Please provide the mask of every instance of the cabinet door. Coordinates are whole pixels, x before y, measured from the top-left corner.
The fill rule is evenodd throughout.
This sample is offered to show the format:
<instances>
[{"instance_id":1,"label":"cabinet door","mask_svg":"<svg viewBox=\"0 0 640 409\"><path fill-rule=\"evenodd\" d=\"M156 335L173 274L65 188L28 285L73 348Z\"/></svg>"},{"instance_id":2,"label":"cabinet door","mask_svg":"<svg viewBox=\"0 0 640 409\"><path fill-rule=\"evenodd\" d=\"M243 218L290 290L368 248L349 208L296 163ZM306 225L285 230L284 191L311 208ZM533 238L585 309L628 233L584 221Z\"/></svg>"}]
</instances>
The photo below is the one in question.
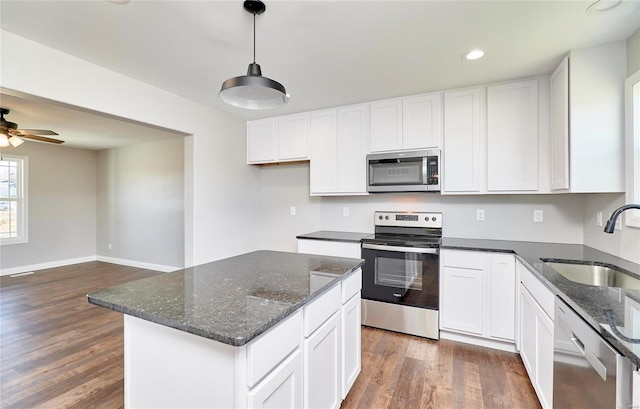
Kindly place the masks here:
<instances>
[{"instance_id":1,"label":"cabinet door","mask_svg":"<svg viewBox=\"0 0 640 409\"><path fill-rule=\"evenodd\" d=\"M298 349L293 353L269 375L252 390L249 392L248 405L249 408L271 408L275 409L288 408L298 408L302 407L302 395L303 391L302 386L303 364L301 351Z\"/></svg>"},{"instance_id":2,"label":"cabinet door","mask_svg":"<svg viewBox=\"0 0 640 409\"><path fill-rule=\"evenodd\" d=\"M487 87L487 187L488 191L534 191L538 189L538 102L537 93L538 87L537 80L532 80Z\"/></svg>"},{"instance_id":3,"label":"cabinet door","mask_svg":"<svg viewBox=\"0 0 640 409\"><path fill-rule=\"evenodd\" d=\"M569 60L566 56L551 76L551 190L564 190L569 189L569 100Z\"/></svg>"},{"instance_id":4,"label":"cabinet door","mask_svg":"<svg viewBox=\"0 0 640 409\"><path fill-rule=\"evenodd\" d=\"M309 136L309 113L298 114L286 116L278 118L278 160L300 160L309 158L308 140Z\"/></svg>"},{"instance_id":5,"label":"cabinet door","mask_svg":"<svg viewBox=\"0 0 640 409\"><path fill-rule=\"evenodd\" d=\"M334 193L338 191L338 153L337 130L337 109L330 109L321 111L312 112L310 116L310 142L311 146L310 163L310 188L311 194Z\"/></svg>"},{"instance_id":6,"label":"cabinet door","mask_svg":"<svg viewBox=\"0 0 640 409\"><path fill-rule=\"evenodd\" d=\"M479 192L481 188L482 167L481 110L481 97L482 93L480 87L464 90L444 93L444 170L443 174L444 184L443 192Z\"/></svg>"},{"instance_id":7,"label":"cabinet door","mask_svg":"<svg viewBox=\"0 0 640 409\"><path fill-rule=\"evenodd\" d=\"M462 331L479 335L483 335L484 321L484 283L484 270L476 270L451 267L443 267L443 293L441 297L441 307L440 314L443 328Z\"/></svg>"},{"instance_id":8,"label":"cabinet door","mask_svg":"<svg viewBox=\"0 0 640 409\"><path fill-rule=\"evenodd\" d=\"M367 130L367 105L356 105L338 108L337 114L338 118L338 191L342 193L366 193L366 152Z\"/></svg>"},{"instance_id":9,"label":"cabinet door","mask_svg":"<svg viewBox=\"0 0 640 409\"><path fill-rule=\"evenodd\" d=\"M489 335L495 338L499 338L511 341L515 341L515 308L516 282L515 259L513 255L505 254L492 254L490 263L491 269L489 281L489 312L490 322Z\"/></svg>"},{"instance_id":10,"label":"cabinet door","mask_svg":"<svg viewBox=\"0 0 640 409\"><path fill-rule=\"evenodd\" d=\"M359 293L342 306L342 338L341 355L342 359L341 390L341 398L345 399L347 394L353 385L361 369L361 299Z\"/></svg>"},{"instance_id":11,"label":"cabinet door","mask_svg":"<svg viewBox=\"0 0 640 409\"><path fill-rule=\"evenodd\" d=\"M304 353L305 358L304 395L304 408L339 408L341 401L341 359L340 354L341 340L340 336L341 320L341 314L337 312L309 337L305 340ZM286 406L290 407L300 407L298 406Z\"/></svg>"},{"instance_id":12,"label":"cabinet door","mask_svg":"<svg viewBox=\"0 0 640 409\"><path fill-rule=\"evenodd\" d=\"M402 115L403 115L402 132L403 137L402 142L404 149L440 148L442 143L442 97L441 93L431 93L433 94L420 95L403 98Z\"/></svg>"},{"instance_id":13,"label":"cabinet door","mask_svg":"<svg viewBox=\"0 0 640 409\"><path fill-rule=\"evenodd\" d=\"M276 117L263 120L255 121L251 121L247 123L247 163L260 163L275 162L277 159L277 148L278 129Z\"/></svg>"},{"instance_id":14,"label":"cabinet door","mask_svg":"<svg viewBox=\"0 0 640 409\"><path fill-rule=\"evenodd\" d=\"M395 99L387 100L370 103L370 152L377 152L398 150L403 148L402 141L402 133L403 126L402 122L403 116L402 111L403 105L401 97Z\"/></svg>"}]
</instances>

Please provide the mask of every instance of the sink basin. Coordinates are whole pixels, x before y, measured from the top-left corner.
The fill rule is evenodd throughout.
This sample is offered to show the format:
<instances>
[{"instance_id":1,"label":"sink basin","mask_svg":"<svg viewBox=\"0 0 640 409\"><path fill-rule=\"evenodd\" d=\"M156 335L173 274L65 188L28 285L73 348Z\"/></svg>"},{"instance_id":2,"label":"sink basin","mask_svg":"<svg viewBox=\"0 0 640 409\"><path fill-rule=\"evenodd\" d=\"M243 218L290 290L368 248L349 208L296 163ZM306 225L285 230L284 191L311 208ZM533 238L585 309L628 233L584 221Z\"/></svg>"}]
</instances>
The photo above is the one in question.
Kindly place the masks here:
<instances>
[{"instance_id":1,"label":"sink basin","mask_svg":"<svg viewBox=\"0 0 640 409\"><path fill-rule=\"evenodd\" d=\"M619 270L604 266L595 264L580 264L565 262L546 262L547 265L566 278L571 281L587 285L600 286L616 287L628 289L640 290L640 279Z\"/></svg>"}]
</instances>

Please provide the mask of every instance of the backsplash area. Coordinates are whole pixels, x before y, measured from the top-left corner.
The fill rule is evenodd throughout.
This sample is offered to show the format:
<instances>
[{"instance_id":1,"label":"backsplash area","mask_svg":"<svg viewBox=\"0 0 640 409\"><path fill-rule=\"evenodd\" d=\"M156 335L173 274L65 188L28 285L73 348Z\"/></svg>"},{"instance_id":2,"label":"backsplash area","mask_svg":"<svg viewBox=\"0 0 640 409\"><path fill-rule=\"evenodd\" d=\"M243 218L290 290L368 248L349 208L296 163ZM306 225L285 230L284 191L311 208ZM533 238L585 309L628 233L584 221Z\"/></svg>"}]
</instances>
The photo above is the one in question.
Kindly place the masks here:
<instances>
[{"instance_id":1,"label":"backsplash area","mask_svg":"<svg viewBox=\"0 0 640 409\"><path fill-rule=\"evenodd\" d=\"M415 194L377 194L362 196L309 197L309 168L308 164L292 164L288 165L263 167L260 171L261 229L261 244L264 249L296 251L296 235L319 230L329 230L363 232L373 232L373 212L377 210L428 211L442 212L444 216L443 235L450 237L477 238L508 240L554 242L583 244L584 201L586 195L579 194L537 195L495 195L451 196L427 193ZM533 222L534 210L543 210L543 222ZM484 210L484 221L476 220L477 210ZM295 215L291 215L291 207L295 207Z\"/></svg>"}]
</instances>

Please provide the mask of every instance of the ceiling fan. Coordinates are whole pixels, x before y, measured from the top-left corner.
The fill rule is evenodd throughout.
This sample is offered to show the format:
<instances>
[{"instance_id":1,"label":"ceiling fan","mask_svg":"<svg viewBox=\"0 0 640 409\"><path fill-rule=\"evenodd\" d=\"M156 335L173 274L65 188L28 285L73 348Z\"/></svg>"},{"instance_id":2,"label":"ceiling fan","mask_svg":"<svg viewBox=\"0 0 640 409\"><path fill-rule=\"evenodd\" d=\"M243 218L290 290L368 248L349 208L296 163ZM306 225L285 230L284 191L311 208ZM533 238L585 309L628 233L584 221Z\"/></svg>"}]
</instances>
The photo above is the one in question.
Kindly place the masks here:
<instances>
[{"instance_id":1,"label":"ceiling fan","mask_svg":"<svg viewBox=\"0 0 640 409\"><path fill-rule=\"evenodd\" d=\"M58 139L50 138L40 135L58 135L57 133L50 130L28 129L18 129L18 124L5 120L4 115L9 114L10 110L6 108L0 108L0 147L6 147L10 144L15 147L16 147L23 143L23 139L29 139L44 142L58 144L64 143L64 141Z\"/></svg>"}]
</instances>

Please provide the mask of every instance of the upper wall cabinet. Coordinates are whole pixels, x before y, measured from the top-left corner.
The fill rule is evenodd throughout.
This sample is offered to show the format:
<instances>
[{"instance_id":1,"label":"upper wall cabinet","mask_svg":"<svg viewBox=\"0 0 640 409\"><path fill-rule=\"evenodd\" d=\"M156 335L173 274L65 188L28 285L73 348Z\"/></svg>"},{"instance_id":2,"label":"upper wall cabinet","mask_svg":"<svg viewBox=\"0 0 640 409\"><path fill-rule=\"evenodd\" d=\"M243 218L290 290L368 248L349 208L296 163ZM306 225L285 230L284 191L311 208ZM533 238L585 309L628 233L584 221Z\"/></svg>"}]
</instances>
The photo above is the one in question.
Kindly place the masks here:
<instances>
[{"instance_id":1,"label":"upper wall cabinet","mask_svg":"<svg viewBox=\"0 0 640 409\"><path fill-rule=\"evenodd\" d=\"M624 159L623 152L624 134L623 109L624 81L626 74L626 45L624 41L584 49L572 50L552 75L551 116L552 139L551 146L551 189L560 192L624 192Z\"/></svg>"},{"instance_id":2,"label":"upper wall cabinet","mask_svg":"<svg viewBox=\"0 0 640 409\"><path fill-rule=\"evenodd\" d=\"M367 194L366 185L366 153L367 131L367 105L363 104L311 112L310 123L311 156L310 167L310 195L356 195Z\"/></svg>"},{"instance_id":3,"label":"upper wall cabinet","mask_svg":"<svg viewBox=\"0 0 640 409\"><path fill-rule=\"evenodd\" d=\"M482 138L481 129L483 88L475 87L458 91L446 92L444 96L444 140L443 157L444 165L443 176L444 182L443 193L472 193L481 191L481 181L483 160L482 155Z\"/></svg>"},{"instance_id":4,"label":"upper wall cabinet","mask_svg":"<svg viewBox=\"0 0 640 409\"><path fill-rule=\"evenodd\" d=\"M369 151L373 153L391 151L415 149L438 148L442 145L442 99L441 92L421 95L378 101L370 103L370 130Z\"/></svg>"},{"instance_id":5,"label":"upper wall cabinet","mask_svg":"<svg viewBox=\"0 0 640 409\"><path fill-rule=\"evenodd\" d=\"M538 191L538 87L537 80L529 80L487 87L487 190L496 192L503 191Z\"/></svg>"},{"instance_id":6,"label":"upper wall cabinet","mask_svg":"<svg viewBox=\"0 0 640 409\"><path fill-rule=\"evenodd\" d=\"M296 114L247 122L247 164L258 164L305 160L309 160L309 113Z\"/></svg>"}]
</instances>

